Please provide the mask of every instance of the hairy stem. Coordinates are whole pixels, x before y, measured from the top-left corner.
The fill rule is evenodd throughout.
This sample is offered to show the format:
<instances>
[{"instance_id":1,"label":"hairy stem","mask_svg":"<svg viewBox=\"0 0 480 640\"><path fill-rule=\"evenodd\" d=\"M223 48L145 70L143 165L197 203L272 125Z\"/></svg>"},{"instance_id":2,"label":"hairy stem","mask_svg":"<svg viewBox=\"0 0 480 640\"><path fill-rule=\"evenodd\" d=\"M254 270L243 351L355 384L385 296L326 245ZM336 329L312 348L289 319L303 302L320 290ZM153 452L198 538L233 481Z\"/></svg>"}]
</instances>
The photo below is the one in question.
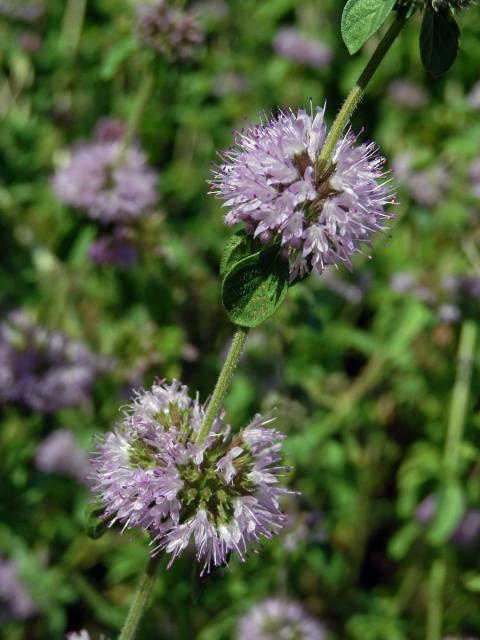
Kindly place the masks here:
<instances>
[{"instance_id":1,"label":"hairy stem","mask_svg":"<svg viewBox=\"0 0 480 640\"><path fill-rule=\"evenodd\" d=\"M405 24L407 19L403 14L399 14L377 47L362 73L343 104L329 132L326 140L317 161L317 172L321 176L328 172L336 145L352 115L359 103L367 86L383 59Z\"/></svg>"},{"instance_id":2,"label":"hairy stem","mask_svg":"<svg viewBox=\"0 0 480 640\"><path fill-rule=\"evenodd\" d=\"M141 618L148 604L154 584L157 570L161 561L158 556L154 558L150 558L146 568L141 578L136 591L123 627L118 640L134 640L137 628Z\"/></svg>"},{"instance_id":3,"label":"hairy stem","mask_svg":"<svg viewBox=\"0 0 480 640\"><path fill-rule=\"evenodd\" d=\"M248 334L248 329L240 326L235 333L226 359L218 378L211 398L208 404L206 412L199 432L197 438L197 443L203 442L208 434L214 421L220 412L222 403L230 385L244 345Z\"/></svg>"}]
</instances>

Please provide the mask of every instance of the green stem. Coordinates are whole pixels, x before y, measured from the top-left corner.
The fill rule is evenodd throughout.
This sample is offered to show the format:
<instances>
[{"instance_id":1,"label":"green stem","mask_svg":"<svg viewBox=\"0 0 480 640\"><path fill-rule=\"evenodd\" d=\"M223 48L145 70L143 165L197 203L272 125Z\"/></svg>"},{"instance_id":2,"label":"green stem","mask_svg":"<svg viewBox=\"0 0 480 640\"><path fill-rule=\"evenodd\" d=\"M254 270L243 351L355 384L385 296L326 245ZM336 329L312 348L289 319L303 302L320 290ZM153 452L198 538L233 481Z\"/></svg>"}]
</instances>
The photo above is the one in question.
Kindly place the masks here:
<instances>
[{"instance_id":1,"label":"green stem","mask_svg":"<svg viewBox=\"0 0 480 640\"><path fill-rule=\"evenodd\" d=\"M395 21L394 21L377 47L362 73L343 104L328 134L327 138L317 161L317 172L321 176L328 172L336 145L343 132L360 101L367 86L383 59L405 24L407 19L403 14L399 14Z\"/></svg>"},{"instance_id":2,"label":"green stem","mask_svg":"<svg viewBox=\"0 0 480 640\"><path fill-rule=\"evenodd\" d=\"M128 148L131 144L139 126L140 121L151 93L153 86L153 73L147 73L143 78L137 93L136 99L127 124L127 128L121 144L118 156L118 162L121 163Z\"/></svg>"},{"instance_id":3,"label":"green stem","mask_svg":"<svg viewBox=\"0 0 480 640\"><path fill-rule=\"evenodd\" d=\"M460 452L463 435L465 420L467 413L474 354L477 335L477 325L471 320L466 320L462 326L460 336L457 360L457 373L450 406L447 434L444 453L444 468L445 478L448 483L457 476L460 457Z\"/></svg>"},{"instance_id":4,"label":"green stem","mask_svg":"<svg viewBox=\"0 0 480 640\"><path fill-rule=\"evenodd\" d=\"M87 0L69 0L66 6L60 39L61 45L66 53L72 58L75 56L79 44L84 22Z\"/></svg>"},{"instance_id":5,"label":"green stem","mask_svg":"<svg viewBox=\"0 0 480 640\"><path fill-rule=\"evenodd\" d=\"M244 345L248 335L248 329L240 326L235 333L226 359L219 376L211 398L208 404L206 412L199 432L197 438L197 443L203 442L207 436L215 419L219 414L223 400L230 385Z\"/></svg>"},{"instance_id":6,"label":"green stem","mask_svg":"<svg viewBox=\"0 0 480 640\"><path fill-rule=\"evenodd\" d=\"M447 433L445 444L443 466L443 481L446 485L456 481L459 472L460 454L466 416L467 416L468 402L475 349L477 337L477 325L471 320L465 320L462 325L458 348L456 381L453 389L448 420ZM441 640L442 634L444 599L444 591L447 574L447 568L446 548L444 548L440 555L432 565L429 581L429 593L427 617L427 629L426 640Z\"/></svg>"},{"instance_id":7,"label":"green stem","mask_svg":"<svg viewBox=\"0 0 480 640\"><path fill-rule=\"evenodd\" d=\"M443 592L446 580L447 570L446 558L442 557L434 561L431 568L429 580L428 607L428 615L426 635L426 640L441 640L442 636L443 614Z\"/></svg>"},{"instance_id":8,"label":"green stem","mask_svg":"<svg viewBox=\"0 0 480 640\"><path fill-rule=\"evenodd\" d=\"M135 594L126 619L118 640L134 640L136 631L141 618L148 604L155 580L157 570L160 563L160 559L158 555L154 558L150 558L146 568L141 578Z\"/></svg>"}]
</instances>

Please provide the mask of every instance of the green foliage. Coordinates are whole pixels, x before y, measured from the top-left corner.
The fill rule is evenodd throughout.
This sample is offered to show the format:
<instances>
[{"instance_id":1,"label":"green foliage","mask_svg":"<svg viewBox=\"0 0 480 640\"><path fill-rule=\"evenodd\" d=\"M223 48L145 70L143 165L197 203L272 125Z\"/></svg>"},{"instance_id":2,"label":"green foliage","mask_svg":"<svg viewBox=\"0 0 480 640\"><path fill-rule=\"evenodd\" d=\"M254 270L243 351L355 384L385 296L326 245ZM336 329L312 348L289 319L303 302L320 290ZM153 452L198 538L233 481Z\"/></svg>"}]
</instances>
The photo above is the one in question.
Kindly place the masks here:
<instances>
[{"instance_id":1,"label":"green foliage","mask_svg":"<svg viewBox=\"0 0 480 640\"><path fill-rule=\"evenodd\" d=\"M434 76L439 76L446 72L454 63L458 53L460 34L460 30L449 9L447 8L435 10L428 5L424 11L420 37L420 47L422 62L426 70Z\"/></svg>"},{"instance_id":2,"label":"green foliage","mask_svg":"<svg viewBox=\"0 0 480 640\"><path fill-rule=\"evenodd\" d=\"M222 301L229 317L235 324L250 328L258 326L275 313L286 297L289 284L289 263L281 254L281 248L276 245L260 249L252 254L235 261L226 273L222 286ZM230 265L233 259L231 252L228 259Z\"/></svg>"},{"instance_id":3,"label":"green foliage","mask_svg":"<svg viewBox=\"0 0 480 640\"><path fill-rule=\"evenodd\" d=\"M341 29L343 39L350 53L354 54L366 43L368 39L380 29L395 6L397 0L348 0L344 8L342 16Z\"/></svg>"}]
</instances>

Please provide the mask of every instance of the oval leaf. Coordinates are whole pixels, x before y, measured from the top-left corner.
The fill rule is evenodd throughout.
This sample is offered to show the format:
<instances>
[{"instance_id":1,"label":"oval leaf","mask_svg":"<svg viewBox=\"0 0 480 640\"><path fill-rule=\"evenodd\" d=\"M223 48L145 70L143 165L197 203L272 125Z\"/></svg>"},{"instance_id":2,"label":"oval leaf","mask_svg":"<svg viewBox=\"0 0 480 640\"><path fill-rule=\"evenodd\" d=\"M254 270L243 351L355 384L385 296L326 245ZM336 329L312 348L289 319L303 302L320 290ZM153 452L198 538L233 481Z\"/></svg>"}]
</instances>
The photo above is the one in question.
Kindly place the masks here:
<instances>
[{"instance_id":1,"label":"oval leaf","mask_svg":"<svg viewBox=\"0 0 480 640\"><path fill-rule=\"evenodd\" d=\"M465 505L462 487L456 483L452 483L445 487L440 493L438 507L426 538L433 544L440 544L446 541L454 531L458 524L464 512Z\"/></svg>"},{"instance_id":2,"label":"oval leaf","mask_svg":"<svg viewBox=\"0 0 480 640\"><path fill-rule=\"evenodd\" d=\"M351 55L356 53L365 43L383 24L394 7L396 0L348 0L343 10L341 26L342 37Z\"/></svg>"},{"instance_id":3,"label":"oval leaf","mask_svg":"<svg viewBox=\"0 0 480 640\"><path fill-rule=\"evenodd\" d=\"M264 249L237 262L229 271L224 279L222 287L222 300L226 311L230 318L235 324L246 327L256 327L273 314L283 301L287 293L289 284L289 262L280 255L280 247L276 245Z\"/></svg>"},{"instance_id":4,"label":"oval leaf","mask_svg":"<svg viewBox=\"0 0 480 640\"><path fill-rule=\"evenodd\" d=\"M434 10L430 7L427 7L424 13L421 30L420 41L420 47L422 62L426 70L434 76L438 76L444 73L451 67L455 60L458 52L459 45L460 31L456 22L448 10Z\"/></svg>"},{"instance_id":5,"label":"oval leaf","mask_svg":"<svg viewBox=\"0 0 480 640\"><path fill-rule=\"evenodd\" d=\"M248 256L258 252L262 248L251 237L246 235L244 231L238 231L229 238L222 254L220 265L220 276L225 277L232 267L241 260Z\"/></svg>"}]
</instances>

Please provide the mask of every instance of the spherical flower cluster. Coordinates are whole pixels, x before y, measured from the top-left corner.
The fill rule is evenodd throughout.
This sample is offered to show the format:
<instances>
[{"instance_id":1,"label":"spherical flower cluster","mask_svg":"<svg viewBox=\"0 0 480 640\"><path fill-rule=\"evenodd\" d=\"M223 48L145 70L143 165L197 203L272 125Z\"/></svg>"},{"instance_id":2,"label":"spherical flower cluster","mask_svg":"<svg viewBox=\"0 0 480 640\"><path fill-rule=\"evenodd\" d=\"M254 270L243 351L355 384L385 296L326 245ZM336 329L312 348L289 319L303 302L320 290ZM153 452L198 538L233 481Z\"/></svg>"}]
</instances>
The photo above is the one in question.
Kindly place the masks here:
<instances>
[{"instance_id":1,"label":"spherical flower cluster","mask_svg":"<svg viewBox=\"0 0 480 640\"><path fill-rule=\"evenodd\" d=\"M142 4L137 7L137 30L139 37L143 44L171 60L184 60L192 57L197 47L203 40L203 33L194 13L177 8L168 6L167 0L156 0L155 4Z\"/></svg>"},{"instance_id":2,"label":"spherical flower cluster","mask_svg":"<svg viewBox=\"0 0 480 640\"><path fill-rule=\"evenodd\" d=\"M330 64L333 55L331 49L326 45L319 41L307 38L295 29L291 28L284 28L279 30L275 37L273 44L273 48L278 54L301 64L307 65L316 68L324 68Z\"/></svg>"},{"instance_id":3,"label":"spherical flower cluster","mask_svg":"<svg viewBox=\"0 0 480 640\"><path fill-rule=\"evenodd\" d=\"M237 640L323 640L327 637L325 627L311 616L296 602L280 598L270 598L254 606L245 616L240 619L238 627Z\"/></svg>"},{"instance_id":4,"label":"spherical flower cluster","mask_svg":"<svg viewBox=\"0 0 480 640\"><path fill-rule=\"evenodd\" d=\"M88 401L90 390L96 376L108 369L111 365L107 361L92 354L82 342L69 339L60 332L51 330L33 323L23 311L11 312L0 326L0 401L19 402L34 410L45 413L52 412L63 407L81 405Z\"/></svg>"},{"instance_id":5,"label":"spherical flower cluster","mask_svg":"<svg viewBox=\"0 0 480 640\"><path fill-rule=\"evenodd\" d=\"M150 533L154 553L163 551L170 555L170 564L193 542L198 560L203 563L202 574L227 562L232 551L243 560L248 546L253 545L262 537L269 538L280 530L285 519L279 508L278 498L287 491L276 486L284 468L278 465L282 435L266 425L269 421L257 415L249 425L239 433L232 435L220 416L216 419L210 433L203 442L196 442L205 409L197 400L189 397L187 388L175 380L171 385L156 382L150 390L139 393L117 428L98 443L96 451L92 457L94 490L100 503L104 505L104 517L111 524L119 521L125 529L140 527Z\"/></svg>"},{"instance_id":6,"label":"spherical flower cluster","mask_svg":"<svg viewBox=\"0 0 480 640\"><path fill-rule=\"evenodd\" d=\"M222 155L223 162L215 171L211 189L229 210L225 220L228 225L244 222L246 233L265 243L280 241L285 255L289 258L292 278L315 270L321 274L326 265L343 263L350 267L352 255L361 249L361 244L368 244L373 233L384 228L388 216L383 208L391 201L391 193L384 180L383 165L384 161L373 144L356 144L356 138L349 130L335 146L331 167L326 173L318 168L318 158L326 139L326 128L323 109L317 109L316 113L283 111L269 121L238 132L235 146Z\"/></svg>"},{"instance_id":7,"label":"spherical flower cluster","mask_svg":"<svg viewBox=\"0 0 480 640\"><path fill-rule=\"evenodd\" d=\"M106 224L132 221L141 217L154 205L157 199L156 183L157 179L156 173L147 166L145 154L134 144L124 148L120 139L107 140L96 137L92 142L82 144L74 149L67 165L56 173L53 179L54 190L58 198L67 205L82 209L90 217Z\"/></svg>"},{"instance_id":8,"label":"spherical flower cluster","mask_svg":"<svg viewBox=\"0 0 480 640\"><path fill-rule=\"evenodd\" d=\"M12 619L25 619L35 614L37 609L32 599L25 586L19 578L16 565L13 561L0 557L0 622Z\"/></svg>"}]
</instances>

